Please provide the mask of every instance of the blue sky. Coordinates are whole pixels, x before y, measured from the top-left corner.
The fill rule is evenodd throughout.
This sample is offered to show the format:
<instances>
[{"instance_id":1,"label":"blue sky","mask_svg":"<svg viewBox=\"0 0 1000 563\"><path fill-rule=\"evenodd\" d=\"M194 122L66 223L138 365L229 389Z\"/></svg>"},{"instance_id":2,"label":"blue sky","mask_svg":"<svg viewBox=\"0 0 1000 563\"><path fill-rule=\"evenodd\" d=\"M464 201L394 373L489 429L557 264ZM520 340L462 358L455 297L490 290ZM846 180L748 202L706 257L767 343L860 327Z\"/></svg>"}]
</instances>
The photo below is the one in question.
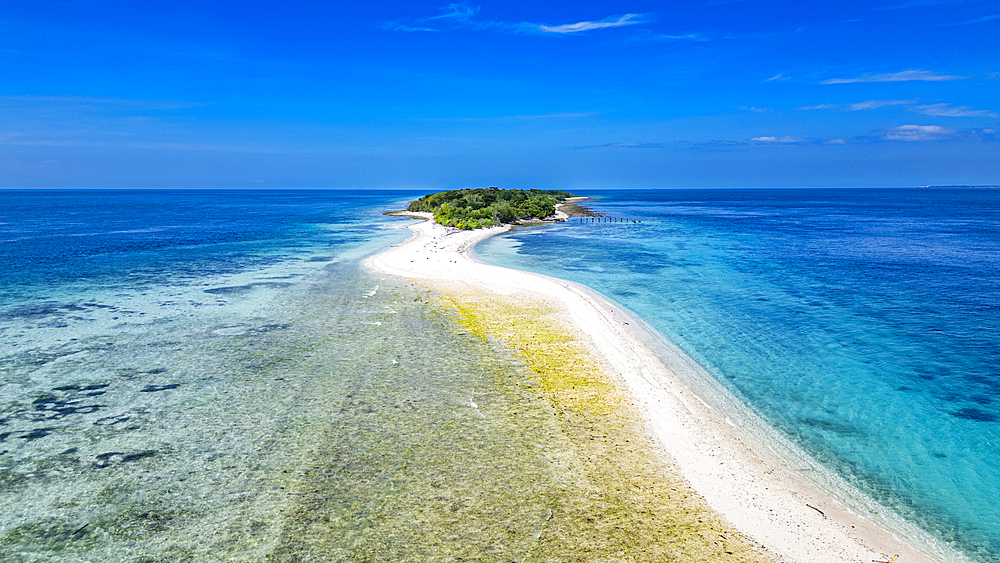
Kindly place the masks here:
<instances>
[{"instance_id":1,"label":"blue sky","mask_svg":"<svg viewBox=\"0 0 1000 563\"><path fill-rule=\"evenodd\" d=\"M892 0L881 2L774 2L718 0L683 2L402 2L354 3L50 1L4 0L0 12L0 187L450 188L491 185L556 189L775 186L887 186L1000 183L1000 7L995 0Z\"/></svg>"}]
</instances>

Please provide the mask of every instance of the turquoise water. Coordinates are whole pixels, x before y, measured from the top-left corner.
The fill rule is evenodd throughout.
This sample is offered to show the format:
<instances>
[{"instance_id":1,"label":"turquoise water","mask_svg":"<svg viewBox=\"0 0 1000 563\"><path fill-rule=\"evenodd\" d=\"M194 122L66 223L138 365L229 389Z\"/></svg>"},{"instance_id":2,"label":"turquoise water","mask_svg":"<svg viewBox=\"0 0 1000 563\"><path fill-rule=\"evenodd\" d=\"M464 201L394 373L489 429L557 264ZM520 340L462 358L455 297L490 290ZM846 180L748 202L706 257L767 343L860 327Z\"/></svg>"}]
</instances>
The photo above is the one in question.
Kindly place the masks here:
<instances>
[{"instance_id":1,"label":"turquoise water","mask_svg":"<svg viewBox=\"0 0 1000 563\"><path fill-rule=\"evenodd\" d=\"M853 485L976 561L1000 561L1000 298L1000 191L951 189L811 190L682 190L601 192L585 203L595 211L627 222L581 220L540 228L520 228L475 247L484 261L582 282L630 308L700 364L768 422Z\"/></svg>"},{"instance_id":2,"label":"turquoise water","mask_svg":"<svg viewBox=\"0 0 1000 563\"><path fill-rule=\"evenodd\" d=\"M398 560L493 555L500 559L571 557L575 535L567 533L567 551L540 552L538 537L563 506L585 514L593 501L555 462L576 451L549 422L550 408L533 390L530 372L507 351L464 334L419 289L364 272L360 259L407 238L406 220L380 215L421 194L263 191L6 191L0 191L0 507L0 553L10 561ZM581 281L635 310L777 428L853 484L979 561L1000 561L998 418L998 192L901 190L710 191L608 192L590 201L595 210L643 223L568 223L514 231L481 244L475 251L490 261ZM591 526L584 519L565 525L586 538Z\"/></svg>"},{"instance_id":3,"label":"turquoise water","mask_svg":"<svg viewBox=\"0 0 1000 563\"><path fill-rule=\"evenodd\" d=\"M511 351L468 334L424 290L364 270L361 259L408 238L411 220L381 216L420 194L319 191L7 191L0 191L0 517L0 560L7 562L366 561L488 560L515 561L577 560L583 546L594 560L622 559L619 508L583 469L594 451L569 437L530 371Z\"/></svg>"},{"instance_id":4,"label":"turquoise water","mask_svg":"<svg viewBox=\"0 0 1000 563\"><path fill-rule=\"evenodd\" d=\"M273 548L283 522L278 516L290 498L279 477L309 464L303 441L312 421L327 414L318 401L343 381L322 378L325 373L355 374L338 356L318 358L307 352L321 340L309 331L327 328L322 340L354 361L372 350L358 347L359 336L376 328L384 313L365 296L376 284L357 273L357 259L406 237L377 214L401 196L256 192L0 191L0 499L0 551L5 561L261 560ZM320 323L317 316L326 313L339 322Z\"/></svg>"}]
</instances>

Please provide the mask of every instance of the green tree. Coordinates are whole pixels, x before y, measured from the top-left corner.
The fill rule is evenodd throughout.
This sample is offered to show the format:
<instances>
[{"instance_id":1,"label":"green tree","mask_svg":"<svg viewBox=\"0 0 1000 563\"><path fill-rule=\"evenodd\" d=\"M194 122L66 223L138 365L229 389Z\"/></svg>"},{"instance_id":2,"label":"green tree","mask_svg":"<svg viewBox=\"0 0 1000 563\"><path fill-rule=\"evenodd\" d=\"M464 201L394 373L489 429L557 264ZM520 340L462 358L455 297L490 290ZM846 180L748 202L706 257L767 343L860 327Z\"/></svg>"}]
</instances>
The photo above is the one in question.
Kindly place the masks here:
<instances>
[{"instance_id":1,"label":"green tree","mask_svg":"<svg viewBox=\"0 0 1000 563\"><path fill-rule=\"evenodd\" d=\"M438 223L463 229L472 229L512 223L522 219L550 217L555 213L555 205L573 196L565 191L521 190L514 189L502 190L497 187L445 191L426 195L410 203L407 209L411 211L431 212Z\"/></svg>"}]
</instances>

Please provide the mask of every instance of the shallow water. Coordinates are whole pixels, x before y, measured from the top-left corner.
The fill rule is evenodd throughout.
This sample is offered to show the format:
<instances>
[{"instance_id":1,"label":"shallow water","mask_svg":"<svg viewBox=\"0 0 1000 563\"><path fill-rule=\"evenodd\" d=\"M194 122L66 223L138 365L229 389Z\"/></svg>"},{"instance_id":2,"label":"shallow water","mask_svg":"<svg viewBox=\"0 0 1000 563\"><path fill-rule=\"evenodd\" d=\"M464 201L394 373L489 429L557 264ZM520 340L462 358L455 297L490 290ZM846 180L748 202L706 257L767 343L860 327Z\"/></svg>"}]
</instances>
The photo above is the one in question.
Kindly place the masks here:
<instances>
[{"instance_id":1,"label":"shallow water","mask_svg":"<svg viewBox=\"0 0 1000 563\"><path fill-rule=\"evenodd\" d=\"M410 236L402 227L412 221L381 216L382 211L401 207L410 194L330 192L0 192L0 255L5 265L0 274L0 488L0 551L5 561L166 561L579 560L585 544L589 558L622 559L630 548L611 527L622 505L579 469L592 452L568 434L528 368L507 347L468 334L428 292L364 271L360 259Z\"/></svg>"},{"instance_id":2,"label":"shallow water","mask_svg":"<svg viewBox=\"0 0 1000 563\"><path fill-rule=\"evenodd\" d=\"M206 192L2 192L3 288L0 297L0 500L5 508L0 519L0 550L12 560L112 560L259 559L273 548L283 506L288 505L287 473L306 463L302 435L327 412L315 398L329 383L322 378L336 367L311 361L308 349L333 338L311 333L308 322L318 314L340 315L355 339L373 313L365 296L373 287L356 273L357 258L406 237L371 211L399 198L399 194L359 202L350 195Z\"/></svg>"},{"instance_id":3,"label":"shallow water","mask_svg":"<svg viewBox=\"0 0 1000 563\"><path fill-rule=\"evenodd\" d=\"M577 281L600 291L635 311L779 430L855 486L978 561L1000 561L1000 405L997 398L1000 351L1000 192L979 190L816 190L676 190L602 193L588 202L596 212L642 222L573 222L541 228L521 228L478 245L475 252L486 261Z\"/></svg>"},{"instance_id":4,"label":"shallow water","mask_svg":"<svg viewBox=\"0 0 1000 563\"><path fill-rule=\"evenodd\" d=\"M367 560L471 554L492 550L511 559L531 546L550 511L543 499L559 492L559 483L544 460L543 435L531 417L543 418L544 405L529 396L514 407L498 386L521 373L516 363L489 350L481 340L459 333L446 315L427 304L427 294L388 286L346 265L313 274L301 293L280 296L253 316L206 324L204 318L123 337L85 339L50 354L61 356L31 371L31 378L62 383L5 404L6 430L3 473L4 527L0 545L17 560ZM504 412L512 407L520 410L516 432ZM492 525L503 537L484 533Z\"/></svg>"}]
</instances>

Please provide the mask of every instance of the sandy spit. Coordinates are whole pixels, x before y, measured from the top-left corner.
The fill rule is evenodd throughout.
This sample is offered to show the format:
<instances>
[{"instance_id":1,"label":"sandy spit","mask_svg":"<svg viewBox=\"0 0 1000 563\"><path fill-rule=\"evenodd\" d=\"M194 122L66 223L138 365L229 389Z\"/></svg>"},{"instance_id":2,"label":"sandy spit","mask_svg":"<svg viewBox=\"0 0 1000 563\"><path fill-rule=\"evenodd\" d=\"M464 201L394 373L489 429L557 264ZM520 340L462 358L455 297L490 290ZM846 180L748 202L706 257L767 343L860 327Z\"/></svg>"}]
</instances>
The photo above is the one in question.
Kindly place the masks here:
<instances>
[{"instance_id":1,"label":"sandy spit","mask_svg":"<svg viewBox=\"0 0 1000 563\"><path fill-rule=\"evenodd\" d=\"M889 560L898 554L897 563L922 563L950 560L951 556L933 558L907 544L874 523L849 510L802 477L800 469L778 461L758 439L713 408L664 365L654 353L634 335L635 320L596 293L570 282L477 262L471 255L472 246L485 238L506 231L508 227L463 231L446 228L430 220L430 214L406 214L428 219L408 227L416 233L413 238L365 261L367 268L406 279L434 290L488 292L501 297L526 294L559 307L569 322L604 360L612 378L627 392L646 416L649 432L685 478L723 518L766 549L776 560L802 563L819 562L865 563Z\"/></svg>"}]
</instances>

